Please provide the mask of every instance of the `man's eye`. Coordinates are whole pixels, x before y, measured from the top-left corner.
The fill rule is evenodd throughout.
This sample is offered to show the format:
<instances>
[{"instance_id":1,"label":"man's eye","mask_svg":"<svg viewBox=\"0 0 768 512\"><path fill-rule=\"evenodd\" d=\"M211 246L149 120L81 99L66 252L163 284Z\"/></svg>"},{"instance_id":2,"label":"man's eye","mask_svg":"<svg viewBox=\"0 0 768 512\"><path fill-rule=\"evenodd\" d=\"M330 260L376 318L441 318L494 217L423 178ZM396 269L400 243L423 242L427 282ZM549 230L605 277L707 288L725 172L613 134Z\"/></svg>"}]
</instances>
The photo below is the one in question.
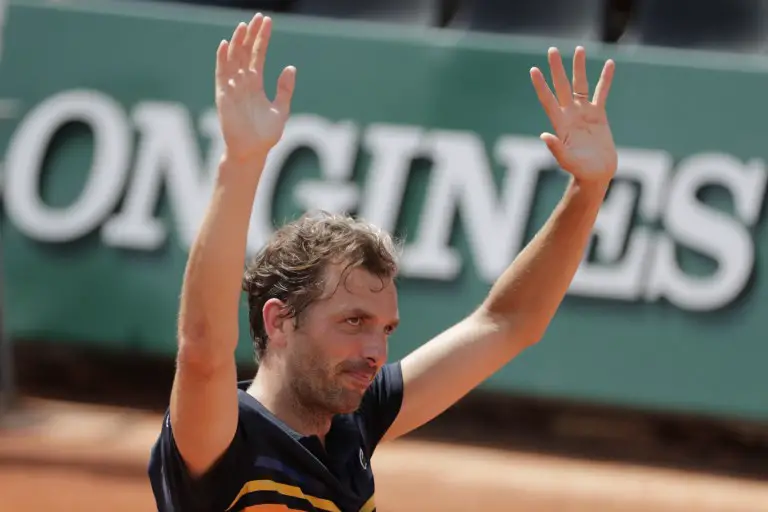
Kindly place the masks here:
<instances>
[{"instance_id":1,"label":"man's eye","mask_svg":"<svg viewBox=\"0 0 768 512\"><path fill-rule=\"evenodd\" d=\"M361 323L361 318L359 317L351 317L346 320L347 323L353 326L359 326Z\"/></svg>"}]
</instances>

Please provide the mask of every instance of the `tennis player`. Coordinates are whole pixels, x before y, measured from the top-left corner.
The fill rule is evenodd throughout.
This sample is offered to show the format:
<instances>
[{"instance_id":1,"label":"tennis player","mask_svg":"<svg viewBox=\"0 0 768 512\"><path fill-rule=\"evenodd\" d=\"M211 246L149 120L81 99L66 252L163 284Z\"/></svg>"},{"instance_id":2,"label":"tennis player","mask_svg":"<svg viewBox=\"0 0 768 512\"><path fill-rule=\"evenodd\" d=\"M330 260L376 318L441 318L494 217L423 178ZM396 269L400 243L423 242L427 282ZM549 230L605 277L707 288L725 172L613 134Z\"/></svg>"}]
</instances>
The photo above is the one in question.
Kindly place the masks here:
<instances>
[{"instance_id":1,"label":"tennis player","mask_svg":"<svg viewBox=\"0 0 768 512\"><path fill-rule=\"evenodd\" d=\"M369 512L376 510L371 457L379 442L395 439L432 420L525 349L540 340L564 297L581 261L597 215L617 165L617 154L605 110L615 64L608 59L590 99L583 47L574 53L572 81L567 77L558 49L550 48L548 55L554 94L539 69L530 69L532 84L555 132L540 135L560 166L571 178L562 198L547 222L495 283L484 301L463 319L398 362L387 362L387 342L400 321L394 278L397 273L396 247L389 235L370 224L341 215L312 213L280 228L250 264L245 266L247 230L257 187L270 149L280 140L290 111L297 71L289 65L280 74L273 102L264 93L263 70L272 28L272 20L257 13L249 23L238 25L229 41L222 41L216 54L215 98L225 145L207 212L189 256L182 288L178 326L178 356L169 409L150 457L149 475L159 512L307 510ZM252 381L237 383L235 351L238 340L238 307L242 290L247 296L258 371Z\"/></svg>"}]
</instances>

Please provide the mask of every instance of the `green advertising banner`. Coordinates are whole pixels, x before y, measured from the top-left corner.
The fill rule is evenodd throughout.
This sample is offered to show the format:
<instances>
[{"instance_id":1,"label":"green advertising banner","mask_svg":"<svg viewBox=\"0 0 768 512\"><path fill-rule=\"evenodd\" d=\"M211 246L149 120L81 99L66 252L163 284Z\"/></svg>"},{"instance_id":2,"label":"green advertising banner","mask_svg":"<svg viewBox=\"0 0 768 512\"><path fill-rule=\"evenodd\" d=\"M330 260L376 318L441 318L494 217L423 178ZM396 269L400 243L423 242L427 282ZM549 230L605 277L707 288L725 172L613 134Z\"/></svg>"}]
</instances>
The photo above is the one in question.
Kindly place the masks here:
<instances>
[{"instance_id":1,"label":"green advertising banner","mask_svg":"<svg viewBox=\"0 0 768 512\"><path fill-rule=\"evenodd\" d=\"M8 333L16 339L42 339L172 357L175 350L175 317L185 258L206 205L212 173L222 148L213 103L213 69L216 44L251 13L131 2L57 2L12 1L7 17L0 85L0 138L3 172L2 213ZM765 231L768 59L586 45L593 85L605 58L615 58L618 67L608 110L620 154L620 169L595 227L592 247L545 339L483 384L487 389L768 421L768 235ZM484 297L492 283L546 219L567 182L537 136L550 129L529 81L530 66L546 66L546 48L557 43L569 56L575 43L405 28L277 15L268 64L270 85L285 64L298 66L294 112L283 140L271 155L250 222L249 251L256 251L278 224L312 208L354 212L406 238L399 289L402 327L391 341L391 358L400 358L472 310ZM238 359L248 361L251 356L244 306Z\"/></svg>"}]
</instances>

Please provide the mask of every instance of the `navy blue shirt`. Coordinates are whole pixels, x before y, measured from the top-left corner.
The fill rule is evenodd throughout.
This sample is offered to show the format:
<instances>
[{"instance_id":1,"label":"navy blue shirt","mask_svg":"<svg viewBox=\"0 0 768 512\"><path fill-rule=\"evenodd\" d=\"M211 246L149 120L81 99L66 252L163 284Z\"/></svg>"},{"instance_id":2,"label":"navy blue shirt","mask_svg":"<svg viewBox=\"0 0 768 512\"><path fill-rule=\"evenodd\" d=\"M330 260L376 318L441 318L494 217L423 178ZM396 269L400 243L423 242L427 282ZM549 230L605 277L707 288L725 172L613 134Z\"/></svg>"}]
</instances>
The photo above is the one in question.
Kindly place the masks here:
<instances>
[{"instance_id":1,"label":"navy blue shirt","mask_svg":"<svg viewBox=\"0 0 768 512\"><path fill-rule=\"evenodd\" d=\"M170 415L166 413L159 437L151 451L148 473L159 512L195 512L284 511L372 512L376 510L374 495L374 479L369 461L376 447L399 413L403 395L403 380L399 363L391 363L382 368L363 397L360 407L355 413L335 416L323 447L316 436L302 436L273 415L253 397L246 393L250 380L238 384L239 419L235 436L226 451L207 473L198 478L192 478L188 472L173 439Z\"/></svg>"}]
</instances>

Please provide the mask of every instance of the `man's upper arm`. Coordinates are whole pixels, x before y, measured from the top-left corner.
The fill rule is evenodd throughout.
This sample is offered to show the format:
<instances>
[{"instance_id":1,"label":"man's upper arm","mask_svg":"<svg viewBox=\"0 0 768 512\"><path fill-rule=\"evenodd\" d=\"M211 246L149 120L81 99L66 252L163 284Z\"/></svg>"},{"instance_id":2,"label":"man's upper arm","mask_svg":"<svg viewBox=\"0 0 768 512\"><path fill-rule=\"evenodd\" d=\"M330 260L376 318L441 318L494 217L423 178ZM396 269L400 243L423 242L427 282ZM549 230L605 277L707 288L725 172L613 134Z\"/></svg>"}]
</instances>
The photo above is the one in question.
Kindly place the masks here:
<instances>
[{"instance_id":1,"label":"man's upper arm","mask_svg":"<svg viewBox=\"0 0 768 512\"><path fill-rule=\"evenodd\" d=\"M485 315L481 310L437 336L410 354L402 360L403 400L400 412L383 439L390 440L410 432L431 420L443 412L503 366L526 347L520 343L515 343L510 334L511 330Z\"/></svg>"},{"instance_id":2,"label":"man's upper arm","mask_svg":"<svg viewBox=\"0 0 768 512\"><path fill-rule=\"evenodd\" d=\"M173 439L189 473L193 476L202 475L218 460L231 444L237 430L239 414L236 366L234 356L213 367L199 363L186 355L183 346L180 351L170 400L170 421L173 428Z\"/></svg>"},{"instance_id":3,"label":"man's upper arm","mask_svg":"<svg viewBox=\"0 0 768 512\"><path fill-rule=\"evenodd\" d=\"M224 437L224 422L210 421L203 417L208 406L199 399L187 400L187 392L196 389L196 383L186 387L182 386L190 377L189 373L182 370L177 373L173 394L172 406L164 418L160 435L150 455L149 475L159 512L224 510L237 493L240 483L237 478L246 448L245 431L239 418L239 406L235 393L235 429L233 435ZM194 449L196 435L202 446L209 453ZM212 427L209 433L192 428L196 422L203 428ZM187 414L197 404L201 407L199 415ZM211 458L215 452L219 453L210 463L204 464L202 457ZM216 443L223 444L228 437L227 444L220 450ZM209 395L202 398L209 401L215 395ZM211 437L210 433L214 433L219 438ZM182 409L177 406L183 404Z\"/></svg>"}]
</instances>

